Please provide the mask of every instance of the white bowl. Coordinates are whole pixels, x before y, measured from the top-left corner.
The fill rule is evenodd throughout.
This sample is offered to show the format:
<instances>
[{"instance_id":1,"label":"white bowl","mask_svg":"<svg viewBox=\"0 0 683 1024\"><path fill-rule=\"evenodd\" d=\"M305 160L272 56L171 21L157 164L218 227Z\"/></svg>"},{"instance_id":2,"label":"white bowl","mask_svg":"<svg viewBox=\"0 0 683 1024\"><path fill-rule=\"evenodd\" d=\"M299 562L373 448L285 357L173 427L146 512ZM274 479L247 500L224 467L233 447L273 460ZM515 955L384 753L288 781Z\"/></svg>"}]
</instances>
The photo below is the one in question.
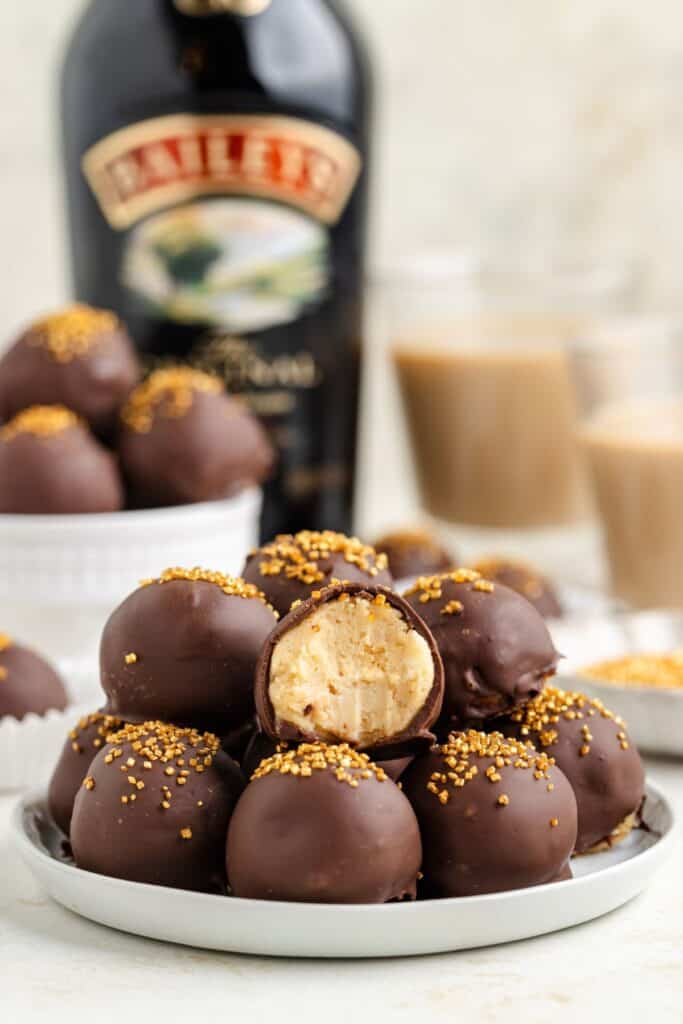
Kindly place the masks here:
<instances>
[{"instance_id":1,"label":"white bowl","mask_svg":"<svg viewBox=\"0 0 683 1024\"><path fill-rule=\"evenodd\" d=\"M676 845L673 811L664 796L650 784L643 813L649 830L637 830L608 852L573 859L573 880L495 894L382 905L305 904L222 897L129 882L83 871L59 858L61 839L46 810L44 799L36 795L20 802L13 813L11 828L13 842L35 877L58 903L85 917L126 932L190 946L270 956L305 957L368 957L415 955L473 948L545 934L599 917L628 901L643 889Z\"/></svg>"},{"instance_id":2,"label":"white bowl","mask_svg":"<svg viewBox=\"0 0 683 1024\"><path fill-rule=\"evenodd\" d=\"M168 566L201 566L237 575L248 551L257 543L262 491L254 487L229 500L169 508L94 515L0 515L0 629L52 659L66 657L80 659L82 664L96 666L96 653L101 629L112 610L144 578L157 575Z\"/></svg>"},{"instance_id":3,"label":"white bowl","mask_svg":"<svg viewBox=\"0 0 683 1024\"><path fill-rule=\"evenodd\" d=\"M683 613L664 611L649 611L640 613L596 616L556 621L551 624L554 642L565 658L560 664L558 675L559 685L597 697L625 719L630 736L642 752L683 757L683 689L668 689L617 683L588 678L578 673L580 669L596 662L640 653L664 653L683 649Z\"/></svg>"}]
</instances>

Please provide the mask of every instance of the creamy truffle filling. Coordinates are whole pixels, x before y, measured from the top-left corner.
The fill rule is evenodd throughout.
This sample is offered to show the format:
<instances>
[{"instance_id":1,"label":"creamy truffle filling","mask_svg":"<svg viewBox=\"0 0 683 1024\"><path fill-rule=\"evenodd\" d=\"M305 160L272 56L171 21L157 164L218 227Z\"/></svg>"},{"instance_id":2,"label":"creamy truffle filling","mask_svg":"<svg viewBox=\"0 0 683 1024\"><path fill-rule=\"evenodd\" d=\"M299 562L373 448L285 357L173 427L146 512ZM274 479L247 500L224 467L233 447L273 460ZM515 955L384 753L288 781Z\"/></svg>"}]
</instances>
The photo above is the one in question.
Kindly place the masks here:
<instances>
[{"instance_id":1,"label":"creamy truffle filling","mask_svg":"<svg viewBox=\"0 0 683 1024\"><path fill-rule=\"evenodd\" d=\"M361 597L340 598L323 604L283 636L274 648L270 667L269 696L278 722L287 722L326 741L340 740L361 746L368 746L395 735L407 727L426 701L434 683L434 665L431 651L424 637L411 628L396 608Z\"/></svg>"}]
</instances>

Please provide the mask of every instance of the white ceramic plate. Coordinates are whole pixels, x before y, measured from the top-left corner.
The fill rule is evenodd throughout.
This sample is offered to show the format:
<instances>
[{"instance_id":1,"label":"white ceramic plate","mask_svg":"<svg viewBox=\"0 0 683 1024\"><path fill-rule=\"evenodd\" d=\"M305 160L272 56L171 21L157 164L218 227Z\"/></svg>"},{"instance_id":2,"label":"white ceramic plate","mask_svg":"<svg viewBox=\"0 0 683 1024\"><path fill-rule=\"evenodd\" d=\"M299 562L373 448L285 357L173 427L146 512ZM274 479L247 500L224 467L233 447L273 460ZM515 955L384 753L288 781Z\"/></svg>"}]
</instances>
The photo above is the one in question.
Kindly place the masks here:
<instances>
[{"instance_id":1,"label":"white ceramic plate","mask_svg":"<svg viewBox=\"0 0 683 1024\"><path fill-rule=\"evenodd\" d=\"M641 751L663 755L683 756L683 689L663 689L644 686L622 685L590 679L578 674L580 668L599 661L639 653L663 653L683 649L683 613L663 611L649 611L639 613L615 615L595 615L566 620L556 620L550 626L556 646L565 657L559 668L559 684L570 689L577 689L601 700L625 719L631 737Z\"/></svg>"},{"instance_id":2,"label":"white ceramic plate","mask_svg":"<svg viewBox=\"0 0 683 1024\"><path fill-rule=\"evenodd\" d=\"M544 934L591 920L620 906L642 891L674 845L674 815L661 792L649 785L644 814L649 830L638 830L610 852L576 859L573 863L574 880L493 895L378 906L313 905L228 898L132 883L88 873L57 859L58 834L46 815L44 799L34 796L23 799L14 810L11 827L15 844L31 871L56 901L81 916L120 930L160 940L208 949L274 956L305 957L370 957L427 954L497 944Z\"/></svg>"}]
</instances>

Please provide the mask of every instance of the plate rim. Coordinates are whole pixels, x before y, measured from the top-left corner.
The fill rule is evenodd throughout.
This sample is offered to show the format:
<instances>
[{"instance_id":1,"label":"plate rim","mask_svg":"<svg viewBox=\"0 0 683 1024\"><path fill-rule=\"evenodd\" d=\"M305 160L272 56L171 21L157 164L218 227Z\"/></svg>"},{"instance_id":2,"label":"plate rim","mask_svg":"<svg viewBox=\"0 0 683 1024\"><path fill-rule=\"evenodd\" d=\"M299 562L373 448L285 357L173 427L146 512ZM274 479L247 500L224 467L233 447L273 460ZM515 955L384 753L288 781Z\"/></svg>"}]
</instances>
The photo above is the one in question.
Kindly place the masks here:
<instances>
[{"instance_id":1,"label":"plate rim","mask_svg":"<svg viewBox=\"0 0 683 1024\"><path fill-rule=\"evenodd\" d=\"M257 908L261 913L267 905L302 914L314 915L333 911L353 915L382 914L386 915L409 914L417 915L428 910L446 911L450 908L479 906L493 902L501 904L519 899L522 893L533 893L539 896L548 890L557 891L558 886L574 888L594 884L597 879L607 874L611 877L629 870L635 860L641 865L655 857L666 859L671 853L679 834L683 829L673 804L660 787L646 780L645 796L653 798L663 805L668 818L668 828L648 846L631 857L588 874L558 882L463 897L451 897L380 904L356 904L318 903L260 900L198 892L131 881L88 871L59 861L34 843L24 828L25 813L31 805L39 802L46 806L47 794L44 789L34 790L20 796L11 811L9 822L10 841L27 865L31 859L41 861L55 874L81 877L87 876L89 881L102 880L111 887L128 893L143 891L158 894L160 889L170 898L191 896L215 905L216 899L227 905L238 904L241 909Z\"/></svg>"}]
</instances>

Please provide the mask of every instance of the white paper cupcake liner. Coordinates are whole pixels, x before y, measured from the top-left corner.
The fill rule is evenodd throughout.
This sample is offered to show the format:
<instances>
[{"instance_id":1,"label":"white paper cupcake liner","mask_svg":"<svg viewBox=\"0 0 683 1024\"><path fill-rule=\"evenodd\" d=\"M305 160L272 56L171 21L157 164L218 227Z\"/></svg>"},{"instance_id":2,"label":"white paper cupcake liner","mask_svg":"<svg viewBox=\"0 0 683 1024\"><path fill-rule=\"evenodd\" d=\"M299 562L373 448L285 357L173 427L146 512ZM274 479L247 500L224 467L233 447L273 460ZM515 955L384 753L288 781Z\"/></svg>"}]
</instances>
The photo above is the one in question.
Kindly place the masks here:
<instances>
[{"instance_id":1,"label":"white paper cupcake liner","mask_svg":"<svg viewBox=\"0 0 683 1024\"><path fill-rule=\"evenodd\" d=\"M144 578L154 576L171 565L206 567L238 575L247 553L257 542L262 492L256 487L228 500L172 508L77 516L36 516L0 515L0 629L52 659L66 657L77 659L82 667L95 663L101 631L110 613Z\"/></svg>"},{"instance_id":2,"label":"white paper cupcake liner","mask_svg":"<svg viewBox=\"0 0 683 1024\"><path fill-rule=\"evenodd\" d=\"M68 734L82 716L95 709L90 705L71 705L64 711L51 710L44 716L30 714L20 721L9 717L0 719L0 793L16 792L47 785Z\"/></svg>"}]
</instances>

